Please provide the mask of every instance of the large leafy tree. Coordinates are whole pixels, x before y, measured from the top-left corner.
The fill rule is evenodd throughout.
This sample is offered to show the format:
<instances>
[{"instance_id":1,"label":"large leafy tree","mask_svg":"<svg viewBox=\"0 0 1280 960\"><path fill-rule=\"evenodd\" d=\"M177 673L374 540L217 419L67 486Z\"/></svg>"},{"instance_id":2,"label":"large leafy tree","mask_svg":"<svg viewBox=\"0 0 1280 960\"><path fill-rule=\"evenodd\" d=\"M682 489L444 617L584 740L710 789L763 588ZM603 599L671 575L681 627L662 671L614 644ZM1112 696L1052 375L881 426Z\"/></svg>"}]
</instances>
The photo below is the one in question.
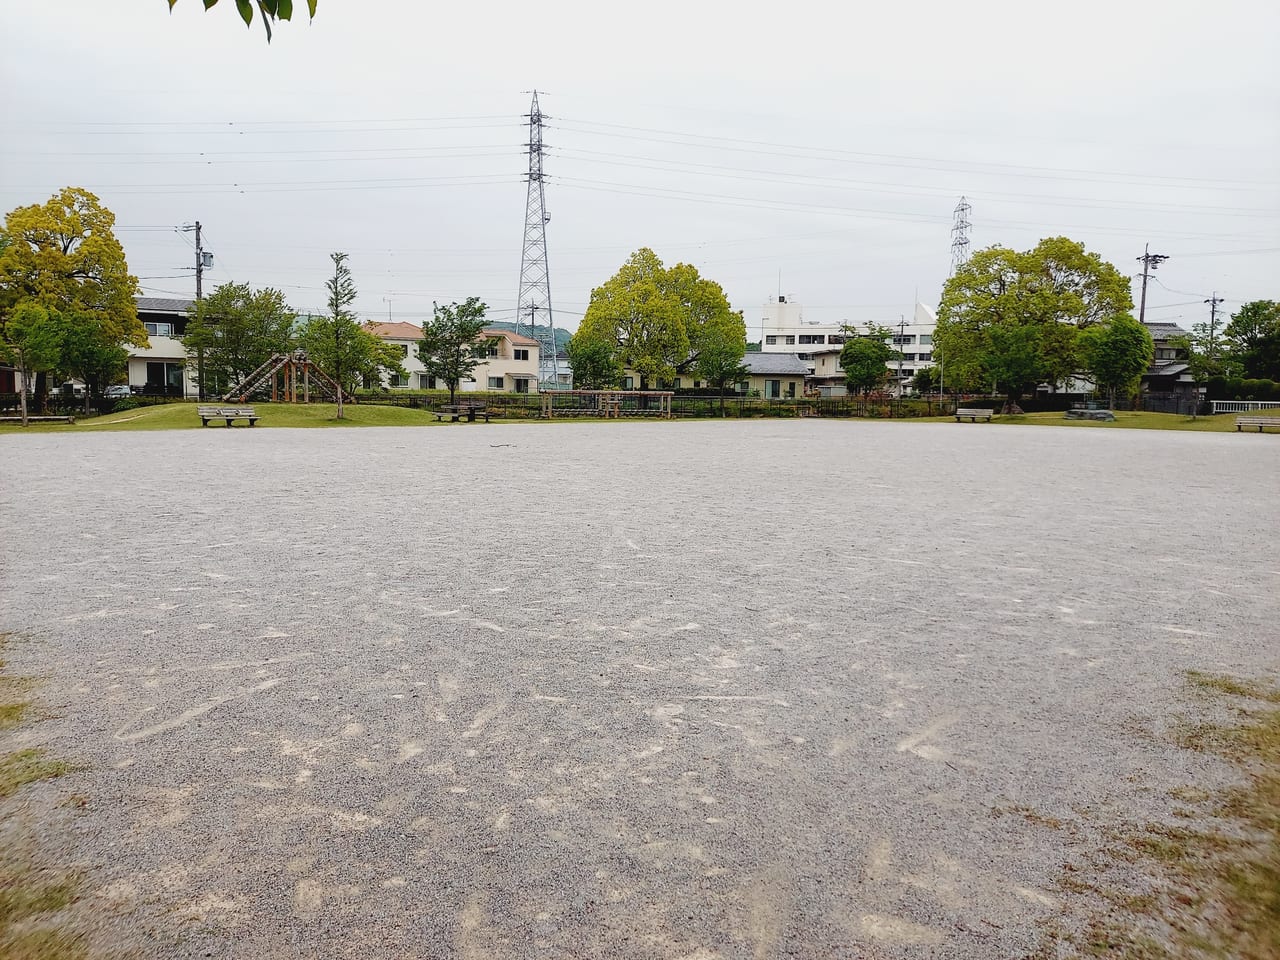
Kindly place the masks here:
<instances>
[{"instance_id":1,"label":"large leafy tree","mask_svg":"<svg viewBox=\"0 0 1280 960\"><path fill-rule=\"evenodd\" d=\"M1079 334L1080 359L1098 386L1107 392L1110 409L1114 409L1117 395L1127 395L1136 391L1142 375L1149 367L1154 356L1154 345L1149 331L1129 314L1120 314L1107 321L1084 328Z\"/></svg>"},{"instance_id":2,"label":"large leafy tree","mask_svg":"<svg viewBox=\"0 0 1280 960\"><path fill-rule=\"evenodd\" d=\"M699 350L694 369L697 374L717 390L720 398L720 411L722 418L725 414L725 394L727 385L745 380L750 376L750 370L743 362L745 347L745 338L735 342L729 338L725 338L719 342L706 345ZM737 314L738 319L741 323L741 315Z\"/></svg>"},{"instance_id":3,"label":"large leafy tree","mask_svg":"<svg viewBox=\"0 0 1280 960\"><path fill-rule=\"evenodd\" d=\"M22 388L20 392L20 409L23 426L28 424L28 396L34 376L54 369L59 362L63 337L63 330L58 316L34 301L23 301L0 315L0 358L16 367L22 378Z\"/></svg>"},{"instance_id":4,"label":"large leafy tree","mask_svg":"<svg viewBox=\"0 0 1280 960\"><path fill-rule=\"evenodd\" d=\"M934 340L935 356L945 359L949 384L973 386L993 382L1007 394L1006 412L1018 412L1018 401L1042 382L1058 383L1070 376L1078 366L1077 330L1130 311L1132 303L1128 279L1110 264L1072 240L1060 237L1042 240L1034 249L1021 252L998 246L979 251L947 281L940 304Z\"/></svg>"},{"instance_id":5,"label":"large leafy tree","mask_svg":"<svg viewBox=\"0 0 1280 960\"><path fill-rule=\"evenodd\" d=\"M741 315L733 311L719 284L701 277L695 267L681 263L667 269L653 251L644 247L634 253L611 279L592 291L589 306L574 338L575 348L581 354L589 344L604 345L619 367L635 370L643 384L672 380L677 374L697 371L703 353L716 355L715 366L724 367L725 357L736 351L738 362L745 352L745 327Z\"/></svg>"},{"instance_id":6,"label":"large leafy tree","mask_svg":"<svg viewBox=\"0 0 1280 960\"><path fill-rule=\"evenodd\" d=\"M861 335L850 332L840 354L840 365L844 373L848 391L852 394L867 394L883 385L888 378L887 363L898 355L885 341L890 332L883 329L873 328L868 334Z\"/></svg>"},{"instance_id":7,"label":"large leafy tree","mask_svg":"<svg viewBox=\"0 0 1280 960\"><path fill-rule=\"evenodd\" d=\"M423 337L418 344L418 356L427 375L444 381L450 391L450 403L454 402L458 386L462 380L470 375L481 361L481 352L487 345L481 336L485 326L486 304L476 297L470 297L461 304L454 302L444 306L433 303L433 319L423 326Z\"/></svg>"},{"instance_id":8,"label":"large leafy tree","mask_svg":"<svg viewBox=\"0 0 1280 960\"><path fill-rule=\"evenodd\" d=\"M33 302L62 317L58 323L89 325L95 338L106 346L148 345L146 331L138 319L134 297L138 290L137 279L129 274L123 248L113 234L114 216L90 191L68 186L44 203L18 208L7 214L2 232L7 241L0 248L0 318L20 302ZM37 392L43 395L43 383L37 382Z\"/></svg>"},{"instance_id":9,"label":"large leafy tree","mask_svg":"<svg viewBox=\"0 0 1280 960\"><path fill-rule=\"evenodd\" d=\"M278 20L291 20L293 11L293 0L235 0L235 4L247 27L252 23L255 7L260 13L269 43L272 36L272 24ZM311 18L315 17L318 0L305 0ZM220 0L201 0L206 11L217 5ZM178 0L168 0L170 11L176 4Z\"/></svg>"},{"instance_id":10,"label":"large leafy tree","mask_svg":"<svg viewBox=\"0 0 1280 960\"><path fill-rule=\"evenodd\" d=\"M241 380L275 354L288 352L294 345L297 314L288 304L283 293L270 287L254 291L248 284L227 283L220 286L192 308L185 341L186 349L203 354L203 376L207 382L201 384L201 393L219 394Z\"/></svg>"},{"instance_id":11,"label":"large leafy tree","mask_svg":"<svg viewBox=\"0 0 1280 960\"><path fill-rule=\"evenodd\" d=\"M1231 352L1240 365L1244 378L1267 379L1280 381L1280 304L1272 300L1258 300L1245 303L1233 314L1224 334Z\"/></svg>"}]
</instances>

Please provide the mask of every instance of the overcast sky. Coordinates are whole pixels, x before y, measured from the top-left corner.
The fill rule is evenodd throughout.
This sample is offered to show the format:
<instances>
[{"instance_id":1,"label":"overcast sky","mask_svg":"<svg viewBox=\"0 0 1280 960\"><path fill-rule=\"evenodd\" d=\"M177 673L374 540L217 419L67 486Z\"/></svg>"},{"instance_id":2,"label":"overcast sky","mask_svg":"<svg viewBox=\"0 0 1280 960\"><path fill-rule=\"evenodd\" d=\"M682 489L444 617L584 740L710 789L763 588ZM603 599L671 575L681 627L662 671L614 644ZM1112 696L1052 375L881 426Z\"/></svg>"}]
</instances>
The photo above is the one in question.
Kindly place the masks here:
<instances>
[{"instance_id":1,"label":"overcast sky","mask_svg":"<svg viewBox=\"0 0 1280 960\"><path fill-rule=\"evenodd\" d=\"M1028 247L1044 236L1067 235L1132 273L1144 243L1169 256L1149 297L1148 320L1199 321L1214 290L1234 309L1244 300L1280 297L1280 9L1274 0L1110 2L716 3L440 3L416 0L321 0L317 20L281 24L269 46L257 22L247 31L229 0L205 14L199 0L180 0L171 15L164 0L0 0L4 38L0 202L4 211L43 200L64 184L87 187L114 211L131 268L151 295L193 295L191 237L172 228L199 218L216 261L205 288L230 280L280 287L298 310L320 309L331 250L349 252L364 316L422 321L433 303L480 295L498 320L514 313L524 212L528 91L545 91L549 257L557 325L575 328L590 294L636 248L649 245L667 262L689 261L721 284L757 334L761 304L781 290L817 321L893 321L917 299L934 306L949 270L952 210L962 193L973 203L971 244Z\"/></svg>"}]
</instances>

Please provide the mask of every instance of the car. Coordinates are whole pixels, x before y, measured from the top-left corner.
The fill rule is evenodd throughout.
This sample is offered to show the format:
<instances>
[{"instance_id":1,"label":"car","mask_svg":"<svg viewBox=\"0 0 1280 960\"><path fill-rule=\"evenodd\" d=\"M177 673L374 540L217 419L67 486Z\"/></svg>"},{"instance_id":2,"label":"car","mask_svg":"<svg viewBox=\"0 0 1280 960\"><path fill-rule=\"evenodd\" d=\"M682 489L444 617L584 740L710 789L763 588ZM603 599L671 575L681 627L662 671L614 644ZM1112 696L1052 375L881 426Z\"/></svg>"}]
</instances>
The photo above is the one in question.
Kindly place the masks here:
<instances>
[{"instance_id":1,"label":"car","mask_svg":"<svg viewBox=\"0 0 1280 960\"><path fill-rule=\"evenodd\" d=\"M120 384L107 387L104 393L105 398L114 399L125 398L131 396L131 390L128 384Z\"/></svg>"}]
</instances>

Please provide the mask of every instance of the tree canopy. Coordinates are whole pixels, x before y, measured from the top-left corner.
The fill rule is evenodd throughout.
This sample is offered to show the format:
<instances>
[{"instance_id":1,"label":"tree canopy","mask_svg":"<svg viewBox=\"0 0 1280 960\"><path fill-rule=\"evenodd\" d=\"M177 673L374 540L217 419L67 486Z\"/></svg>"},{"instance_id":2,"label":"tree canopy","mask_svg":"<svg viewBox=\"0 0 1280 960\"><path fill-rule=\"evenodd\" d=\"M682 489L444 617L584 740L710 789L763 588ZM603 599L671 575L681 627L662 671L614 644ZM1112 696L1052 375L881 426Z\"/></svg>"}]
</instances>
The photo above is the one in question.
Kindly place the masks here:
<instances>
[{"instance_id":1,"label":"tree canopy","mask_svg":"<svg viewBox=\"0 0 1280 960\"><path fill-rule=\"evenodd\" d=\"M115 216L90 191L68 186L44 203L18 208L8 213L2 231L9 241L0 252L0 313L22 301L31 301L70 317L91 319L107 343L148 346L147 333L138 319L134 297L138 292L138 280L129 274L124 251L113 232Z\"/></svg>"},{"instance_id":2,"label":"tree canopy","mask_svg":"<svg viewBox=\"0 0 1280 960\"><path fill-rule=\"evenodd\" d=\"M1016 411L1019 399L1042 383L1060 383L1078 368L1077 330L1128 312L1132 307L1128 277L1075 241L1061 237L1042 240L1034 249L1021 252L998 246L979 251L947 281L941 299L934 338L935 356L946 362L948 384L973 387L993 382L1008 395L1007 410Z\"/></svg>"},{"instance_id":3,"label":"tree canopy","mask_svg":"<svg viewBox=\"0 0 1280 960\"><path fill-rule=\"evenodd\" d=\"M1107 392L1110 406L1114 409L1117 396L1129 394L1136 391L1142 375L1149 367L1154 355L1154 345L1149 331L1129 314L1119 314L1109 320L1085 328L1079 332L1080 357L1084 368L1093 378L1097 386Z\"/></svg>"},{"instance_id":4,"label":"tree canopy","mask_svg":"<svg viewBox=\"0 0 1280 960\"><path fill-rule=\"evenodd\" d=\"M297 314L288 304L283 293L273 288L252 289L249 284L226 283L220 286L192 308L184 344L189 352L203 351L203 375L207 383L201 385L203 393L218 395L238 382L275 354L288 352L294 345Z\"/></svg>"},{"instance_id":5,"label":"tree canopy","mask_svg":"<svg viewBox=\"0 0 1280 960\"><path fill-rule=\"evenodd\" d=\"M573 338L569 341L566 350L575 386L581 389L607 389L618 386L623 374L622 369L616 360L611 346L603 341Z\"/></svg>"},{"instance_id":6,"label":"tree canopy","mask_svg":"<svg viewBox=\"0 0 1280 960\"><path fill-rule=\"evenodd\" d=\"M484 344L477 343L485 326L486 304L476 297L470 297L463 304L453 303L443 306L433 303L433 319L423 326L423 336L418 345L418 356L427 375L444 381L450 392L450 402L454 402L457 388L462 379L469 376L482 359L477 350Z\"/></svg>"},{"instance_id":7,"label":"tree canopy","mask_svg":"<svg viewBox=\"0 0 1280 960\"><path fill-rule=\"evenodd\" d=\"M1245 378L1280 380L1280 304L1273 300L1258 300L1245 303L1233 315L1224 332L1224 337Z\"/></svg>"},{"instance_id":8,"label":"tree canopy","mask_svg":"<svg viewBox=\"0 0 1280 960\"><path fill-rule=\"evenodd\" d=\"M870 332L863 334L849 333L840 354L840 365L844 373L848 391L853 394L867 394L884 384L889 374L887 363L898 354L886 342L886 337L892 334L888 331L880 328L873 328Z\"/></svg>"},{"instance_id":9,"label":"tree canopy","mask_svg":"<svg viewBox=\"0 0 1280 960\"><path fill-rule=\"evenodd\" d=\"M272 23L278 20L291 20L293 11L293 0L235 0L237 10L247 26L251 25L256 7L260 13L269 43L272 36ZM318 0L305 0L311 18L315 17ZM202 0L206 12L217 4L220 0ZM179 0L168 0L169 9L172 10Z\"/></svg>"},{"instance_id":10,"label":"tree canopy","mask_svg":"<svg viewBox=\"0 0 1280 960\"><path fill-rule=\"evenodd\" d=\"M643 248L634 252L613 277L592 291L587 311L571 343L581 357L590 343L605 348L618 368L634 369L643 383L671 381L676 375L697 371L703 354L716 356L715 367L723 366L724 358L735 351L739 362L745 351L745 326L741 314L732 310L720 284L701 277L694 266L679 263L668 269L651 249Z\"/></svg>"}]
</instances>

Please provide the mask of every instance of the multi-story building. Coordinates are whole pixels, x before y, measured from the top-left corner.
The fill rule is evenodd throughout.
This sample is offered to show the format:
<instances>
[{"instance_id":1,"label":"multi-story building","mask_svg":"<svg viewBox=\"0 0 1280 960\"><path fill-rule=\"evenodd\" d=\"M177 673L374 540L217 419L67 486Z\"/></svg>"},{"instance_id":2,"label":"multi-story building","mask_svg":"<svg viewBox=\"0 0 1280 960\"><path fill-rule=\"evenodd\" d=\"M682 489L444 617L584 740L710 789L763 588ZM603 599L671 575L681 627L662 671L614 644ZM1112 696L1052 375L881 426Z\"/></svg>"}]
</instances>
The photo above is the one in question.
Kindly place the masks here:
<instances>
[{"instance_id":1,"label":"multi-story building","mask_svg":"<svg viewBox=\"0 0 1280 960\"><path fill-rule=\"evenodd\" d=\"M195 305L193 300L176 298L136 297L138 317L148 334L149 346L144 348L131 347L128 359L128 385L137 392L174 397L194 397L198 395L198 380L194 362L189 364L182 337L186 330L189 310Z\"/></svg>"},{"instance_id":2,"label":"multi-story building","mask_svg":"<svg viewBox=\"0 0 1280 960\"><path fill-rule=\"evenodd\" d=\"M471 375L458 385L463 392L482 391L525 393L537 392L539 380L539 342L533 339L510 331L485 328L477 339L477 350L481 358ZM400 346L406 377L389 379L384 385L392 389L445 389L445 384L427 373L418 356L417 343L422 337L422 329L414 324L396 322L392 323L366 323L364 328L386 342Z\"/></svg>"},{"instance_id":3,"label":"multi-story building","mask_svg":"<svg viewBox=\"0 0 1280 960\"><path fill-rule=\"evenodd\" d=\"M789 353L809 362L811 367L810 386L827 395L841 395L844 391L844 376L839 364L839 355L852 330L865 333L872 325L820 324L804 321L802 307L781 296L763 305L761 325L761 351L765 353ZM912 321L886 321L875 324L892 332L885 340L895 349L895 355L886 365L890 373L890 383L897 392L904 389L919 370L933 366L932 342L937 320L932 310L922 304L916 304Z\"/></svg>"}]
</instances>

